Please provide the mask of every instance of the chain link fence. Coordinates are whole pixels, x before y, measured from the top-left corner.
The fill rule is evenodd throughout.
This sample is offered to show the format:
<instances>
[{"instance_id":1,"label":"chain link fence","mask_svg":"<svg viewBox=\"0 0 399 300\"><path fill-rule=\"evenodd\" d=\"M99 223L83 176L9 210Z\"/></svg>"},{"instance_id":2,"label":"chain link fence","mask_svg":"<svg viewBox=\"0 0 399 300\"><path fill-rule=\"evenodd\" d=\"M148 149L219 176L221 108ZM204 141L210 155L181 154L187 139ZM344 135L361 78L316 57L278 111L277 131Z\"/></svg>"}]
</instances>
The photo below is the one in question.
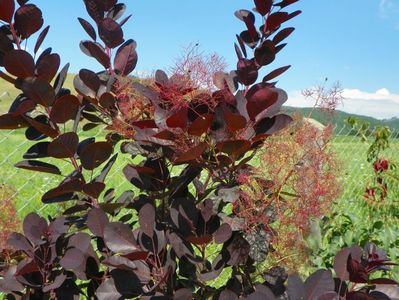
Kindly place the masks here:
<instances>
[{"instance_id":1,"label":"chain link fence","mask_svg":"<svg viewBox=\"0 0 399 300\"><path fill-rule=\"evenodd\" d=\"M40 199L43 194L50 189L58 185L62 178L49 174L34 172L30 172L15 168L14 164L22 160L23 155L29 147L35 143L26 140L24 130L13 130L11 131L0 131L0 181L1 187L7 191L7 195L11 195L19 215L24 216L29 212L34 211L44 214L52 214L58 210L62 209L62 205L43 205ZM367 182L372 176L372 167L367 161L367 153L370 143L362 141L358 134L347 125L342 127L335 128L335 136L332 145L335 151L342 163L342 179L343 191L341 198L349 200L356 199L363 196L365 186ZM121 171L126 164L131 163L130 158L126 155L120 154L116 163L108 176L107 185L114 188L116 196L133 187L130 184L124 177ZM399 130L391 130L390 147L383 154L386 159L395 161L399 161ZM72 170L67 160L63 165L59 166L59 160L55 163L61 170L65 174ZM97 139L102 140L101 131L97 135ZM51 158L44 161L51 163ZM373 129L369 132L373 135Z\"/></svg>"}]
</instances>

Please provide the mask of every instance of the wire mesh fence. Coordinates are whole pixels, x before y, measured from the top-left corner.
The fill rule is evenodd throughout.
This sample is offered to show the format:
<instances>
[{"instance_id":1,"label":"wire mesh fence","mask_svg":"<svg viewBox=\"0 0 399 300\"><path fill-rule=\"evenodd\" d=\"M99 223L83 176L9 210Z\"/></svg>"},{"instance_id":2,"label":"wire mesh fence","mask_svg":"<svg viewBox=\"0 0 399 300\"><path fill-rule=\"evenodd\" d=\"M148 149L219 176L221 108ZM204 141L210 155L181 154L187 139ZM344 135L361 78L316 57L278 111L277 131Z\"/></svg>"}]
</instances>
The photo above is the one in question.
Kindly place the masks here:
<instances>
[{"instance_id":1,"label":"wire mesh fence","mask_svg":"<svg viewBox=\"0 0 399 300\"><path fill-rule=\"evenodd\" d=\"M14 164L22 160L22 157L26 150L35 143L27 141L23 130L14 130L10 131L0 131L0 183L3 189L7 189L9 195L11 194L17 209L19 216L25 215L29 212L34 211L44 214L50 214L62 208L58 205L42 205L40 198L45 192L54 187L60 182L60 178L56 176L43 173L31 172L15 168ZM370 144L361 140L356 131L352 130L350 125L340 127L336 127L334 139L332 143L333 148L342 163L341 181L343 186L341 197L343 199L356 199L363 196L365 185L372 175L372 167L367 161L367 152ZM130 184L123 176L121 170L126 164L131 163L131 159L125 155L119 155L118 159L108 177L107 185L114 188L116 195L122 194L123 192L132 188ZM383 154L386 159L393 160L399 160L399 130L391 129L390 146ZM66 160L64 165L57 165L64 174L68 174L70 166ZM103 138L101 131L96 135L98 139ZM48 158L47 162L51 163L52 160ZM373 129L368 133L373 134Z\"/></svg>"}]
</instances>

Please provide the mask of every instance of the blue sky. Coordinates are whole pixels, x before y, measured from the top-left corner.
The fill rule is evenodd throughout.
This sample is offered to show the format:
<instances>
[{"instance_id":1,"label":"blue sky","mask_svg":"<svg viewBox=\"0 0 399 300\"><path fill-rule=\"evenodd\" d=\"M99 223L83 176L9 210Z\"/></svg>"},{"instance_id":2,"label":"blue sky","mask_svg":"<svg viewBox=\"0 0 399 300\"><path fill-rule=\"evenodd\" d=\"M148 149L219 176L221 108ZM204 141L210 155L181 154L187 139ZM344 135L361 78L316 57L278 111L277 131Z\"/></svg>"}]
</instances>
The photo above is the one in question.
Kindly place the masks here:
<instances>
[{"instance_id":1,"label":"blue sky","mask_svg":"<svg viewBox=\"0 0 399 300\"><path fill-rule=\"evenodd\" d=\"M291 64L292 68L280 77L279 86L288 91L291 97L289 104L299 106L309 106L300 95L300 91L322 82L326 76L332 82L339 80L345 89L345 95L348 99L341 109L351 112L371 115L379 118L399 116L399 26L399 0L302 0L292 6L291 10L302 9L303 14L290 21L286 26L293 26L297 29L288 40L288 46L279 54L277 59L269 68ZM253 7L253 1L249 0L125 0L129 12L134 15L125 26L125 38L134 38L138 44L139 61L137 71L151 71L157 68L167 69L185 46L193 42L199 43L203 52L215 52L224 57L233 70L236 60L233 45L235 35L245 27L233 14L236 9ZM60 53L64 62L72 62L71 70L76 71L83 67L95 70L100 68L95 62L81 53L79 49L79 40L88 38L77 21L77 16L89 20L81 0L63 1L33 0L43 11L46 23L51 25L50 32L44 46L53 46L53 51Z\"/></svg>"}]
</instances>

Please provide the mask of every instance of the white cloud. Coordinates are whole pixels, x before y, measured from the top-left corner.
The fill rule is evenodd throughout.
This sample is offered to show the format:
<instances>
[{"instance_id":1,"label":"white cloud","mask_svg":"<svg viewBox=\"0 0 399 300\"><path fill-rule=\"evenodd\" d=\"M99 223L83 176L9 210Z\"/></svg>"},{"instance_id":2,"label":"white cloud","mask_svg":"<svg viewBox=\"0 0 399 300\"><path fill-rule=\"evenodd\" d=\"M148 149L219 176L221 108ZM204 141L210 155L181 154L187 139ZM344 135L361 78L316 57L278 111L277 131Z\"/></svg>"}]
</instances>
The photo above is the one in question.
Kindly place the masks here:
<instances>
[{"instance_id":1,"label":"white cloud","mask_svg":"<svg viewBox=\"0 0 399 300\"><path fill-rule=\"evenodd\" d=\"M356 89L344 89L343 92L344 99L343 104L338 106L338 109L349 113L370 116L380 119L385 119L395 117L399 117L399 94L391 93L387 88L382 88L374 92L367 92ZM298 107L312 107L314 104L311 100L305 99L299 91L293 91L289 93L289 99L286 104L286 105Z\"/></svg>"}]
</instances>

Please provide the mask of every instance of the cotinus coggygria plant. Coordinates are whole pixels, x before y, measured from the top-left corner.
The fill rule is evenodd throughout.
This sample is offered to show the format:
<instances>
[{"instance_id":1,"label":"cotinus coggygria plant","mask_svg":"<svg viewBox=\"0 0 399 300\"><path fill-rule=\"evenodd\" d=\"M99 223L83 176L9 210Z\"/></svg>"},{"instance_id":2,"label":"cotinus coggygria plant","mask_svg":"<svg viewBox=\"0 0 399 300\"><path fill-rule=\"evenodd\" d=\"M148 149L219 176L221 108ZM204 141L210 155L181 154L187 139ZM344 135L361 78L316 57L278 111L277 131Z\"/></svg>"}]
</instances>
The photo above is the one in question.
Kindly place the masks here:
<instances>
[{"instance_id":1,"label":"cotinus coggygria plant","mask_svg":"<svg viewBox=\"0 0 399 300\"><path fill-rule=\"evenodd\" d=\"M8 113L0 116L0 129L25 129L25 137L33 143L16 167L27 170L53 174L62 178L60 183L42 196L43 204L67 203L68 207L61 216L45 219L32 212L23 221L23 233L12 234L8 242L18 254L1 268L0 290L10 299L271 299L289 296L293 299L330 299L337 296L327 271L320 271L304 283L305 294L292 294L284 283L287 277L282 267L263 273L257 272L256 264L265 259L271 245L270 236L278 234L269 230L267 224L256 224L249 232L244 219L237 216L232 207L241 196L239 175L252 172L250 162L266 138L287 126L292 121L289 116L279 113L280 106L287 100L287 94L276 86L275 78L287 70L288 66L272 71L259 80L260 70L274 61L276 54L285 47L284 40L293 32L293 28L281 28L284 23L298 15L300 11L289 13L284 10L298 0L255 0L256 13L239 9L235 14L245 25L245 30L237 36L235 47L238 59L237 69L229 73L217 72L213 74L215 89L209 90L195 84L187 74L156 72L154 80L147 83L129 78L137 63L136 41L124 38L123 28L130 17L122 18L127 6L115 0L83 0L92 22L79 18L79 22L90 38L79 43L82 52L97 61L103 70L96 72L82 68L74 79L75 94L63 87L68 71L68 64L59 71L60 57L49 48L36 58L23 48L27 39L40 30L33 54L43 45L49 26L40 31L44 23L40 9L29 1L0 0L0 18L3 25L0 29L0 77L13 84L22 92L11 105ZM347 254L348 272L360 276L363 289L351 288L350 292L371 297L374 281L363 275L386 262L366 260L366 266L358 256ZM115 162L119 151L133 158L122 171L134 191L119 192L107 185L107 177ZM87 130L101 125L108 131L102 140L80 135L80 129ZM67 175L47 157L69 163L72 171ZM129 101L141 110L128 116L120 110ZM276 222L273 217L266 222Z\"/></svg>"}]
</instances>

